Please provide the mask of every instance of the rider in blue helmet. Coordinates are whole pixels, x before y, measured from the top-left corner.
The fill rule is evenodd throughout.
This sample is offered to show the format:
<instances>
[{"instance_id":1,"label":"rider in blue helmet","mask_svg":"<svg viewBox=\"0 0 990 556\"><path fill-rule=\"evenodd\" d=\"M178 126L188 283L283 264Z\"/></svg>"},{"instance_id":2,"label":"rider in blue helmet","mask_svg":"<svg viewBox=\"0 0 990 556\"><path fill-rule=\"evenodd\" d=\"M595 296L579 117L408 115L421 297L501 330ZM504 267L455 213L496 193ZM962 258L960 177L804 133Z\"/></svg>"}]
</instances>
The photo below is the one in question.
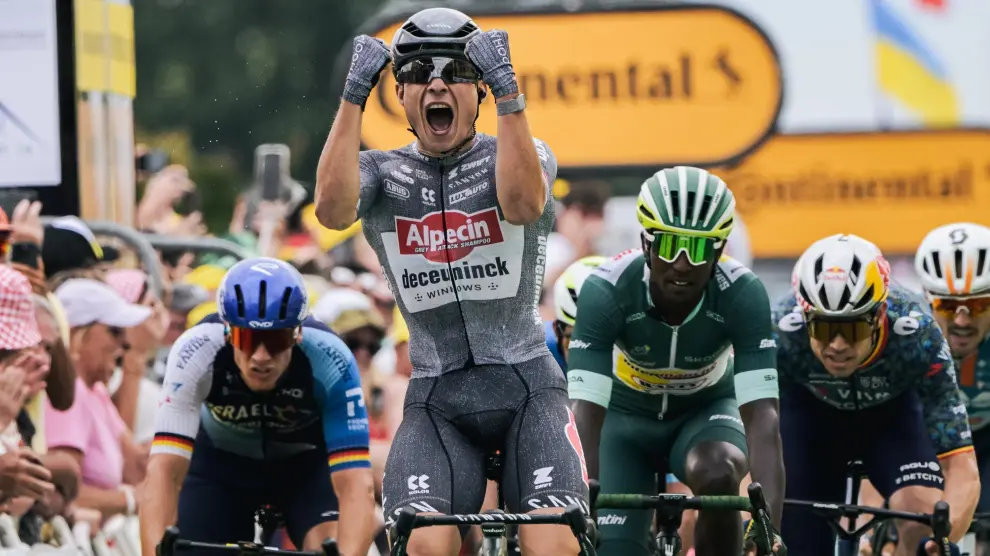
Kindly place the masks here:
<instances>
[{"instance_id":1,"label":"rider in blue helmet","mask_svg":"<svg viewBox=\"0 0 990 556\"><path fill-rule=\"evenodd\" d=\"M236 264L227 272L217 291L217 304L219 316L226 326L227 341L234 347L234 358L248 387L255 391L271 391L288 366L292 355L290 348L300 340L302 325L308 313L308 293L301 275L292 265L277 259L263 257L244 260Z\"/></svg>"},{"instance_id":2,"label":"rider in blue helmet","mask_svg":"<svg viewBox=\"0 0 990 556\"><path fill-rule=\"evenodd\" d=\"M269 257L241 261L226 273L217 291L218 314L210 315L181 335L170 349L152 446L139 518L143 554L153 554L167 527L176 524L183 539L220 545L253 538L255 511L261 507L273 507L284 517L285 529L295 546L307 551L319 551L324 538L335 537L342 555L367 554L375 531L374 479L371 472L368 423L357 364L346 344L315 318L307 318L308 294L301 275L289 264Z\"/></svg>"}]
</instances>

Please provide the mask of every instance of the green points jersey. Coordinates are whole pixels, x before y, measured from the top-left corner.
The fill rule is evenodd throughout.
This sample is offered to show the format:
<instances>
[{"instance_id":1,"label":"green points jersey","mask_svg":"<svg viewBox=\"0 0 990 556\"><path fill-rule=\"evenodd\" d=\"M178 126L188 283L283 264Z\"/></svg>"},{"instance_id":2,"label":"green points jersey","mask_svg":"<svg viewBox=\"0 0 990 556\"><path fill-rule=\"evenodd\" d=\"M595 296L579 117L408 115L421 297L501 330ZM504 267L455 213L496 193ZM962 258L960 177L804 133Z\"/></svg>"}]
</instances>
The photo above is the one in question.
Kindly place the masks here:
<instances>
[{"instance_id":1,"label":"green points jersey","mask_svg":"<svg viewBox=\"0 0 990 556\"><path fill-rule=\"evenodd\" d=\"M648 313L653 306L649 290L649 268L641 251L631 250L618 255L597 268L582 287L578 302L578 316L569 346L568 383L570 397L629 412L659 415L677 415L705 405L716 399L736 396L740 405L759 399L777 397L776 346L772 331L769 300L764 285L748 268L726 256L720 260L699 304L683 323L674 327Z\"/></svg>"}]
</instances>

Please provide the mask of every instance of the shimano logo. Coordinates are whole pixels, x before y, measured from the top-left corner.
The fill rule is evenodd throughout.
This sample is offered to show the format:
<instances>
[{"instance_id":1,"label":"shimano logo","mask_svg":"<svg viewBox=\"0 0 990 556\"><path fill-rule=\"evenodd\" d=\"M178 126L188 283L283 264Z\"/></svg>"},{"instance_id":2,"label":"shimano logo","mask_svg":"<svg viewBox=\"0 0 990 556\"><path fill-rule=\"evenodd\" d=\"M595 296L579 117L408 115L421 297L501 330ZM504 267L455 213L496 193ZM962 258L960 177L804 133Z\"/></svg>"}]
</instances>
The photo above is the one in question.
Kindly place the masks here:
<instances>
[{"instance_id":1,"label":"shimano logo","mask_svg":"<svg viewBox=\"0 0 990 556\"><path fill-rule=\"evenodd\" d=\"M265 329L273 327L273 323L268 321L255 321L253 320L248 323L250 328L258 328Z\"/></svg>"}]
</instances>

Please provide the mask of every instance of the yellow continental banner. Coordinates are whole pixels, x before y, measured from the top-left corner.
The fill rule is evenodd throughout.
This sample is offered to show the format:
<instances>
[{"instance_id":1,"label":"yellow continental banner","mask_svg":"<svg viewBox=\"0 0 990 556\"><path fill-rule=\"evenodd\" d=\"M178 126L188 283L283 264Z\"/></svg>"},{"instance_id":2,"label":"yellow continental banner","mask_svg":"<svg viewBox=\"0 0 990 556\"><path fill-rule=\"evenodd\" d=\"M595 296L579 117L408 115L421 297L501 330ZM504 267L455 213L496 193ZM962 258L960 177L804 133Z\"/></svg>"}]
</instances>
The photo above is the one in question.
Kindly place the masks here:
<instances>
[{"instance_id":1,"label":"yellow continental banner","mask_svg":"<svg viewBox=\"0 0 990 556\"><path fill-rule=\"evenodd\" d=\"M776 52L763 32L742 15L724 8L679 6L636 11L480 16L474 19L483 30L496 28L508 31L513 66L528 105L527 116L534 135L549 143L562 167L652 166L676 163L713 164L742 155L765 139L776 121L782 101L781 72ZM367 105L362 128L362 142L370 148L391 149L411 142L407 119L396 98L394 78L389 67ZM478 123L479 131L496 134L495 104L491 98L485 100ZM399 21L375 34L390 44Z\"/></svg>"},{"instance_id":2,"label":"yellow continental banner","mask_svg":"<svg viewBox=\"0 0 990 556\"><path fill-rule=\"evenodd\" d=\"M133 7L129 5L107 3L107 19L110 38L110 71L108 91L124 95L133 98L136 94L136 81L134 43L134 22Z\"/></svg>"},{"instance_id":3,"label":"yellow continental banner","mask_svg":"<svg viewBox=\"0 0 990 556\"><path fill-rule=\"evenodd\" d=\"M104 3L100 0L75 0L74 7L75 32L76 70L77 88L82 91L89 90L103 90L106 81L105 38L105 22Z\"/></svg>"},{"instance_id":4,"label":"yellow continental banner","mask_svg":"<svg viewBox=\"0 0 990 556\"><path fill-rule=\"evenodd\" d=\"M788 135L775 136L736 167L714 168L736 194L739 212L745 221L755 257L795 257L819 238L838 233L851 233L867 238L889 253L913 253L926 233L936 226L963 220L990 224L990 130L908 131L904 132Z\"/></svg>"}]
</instances>

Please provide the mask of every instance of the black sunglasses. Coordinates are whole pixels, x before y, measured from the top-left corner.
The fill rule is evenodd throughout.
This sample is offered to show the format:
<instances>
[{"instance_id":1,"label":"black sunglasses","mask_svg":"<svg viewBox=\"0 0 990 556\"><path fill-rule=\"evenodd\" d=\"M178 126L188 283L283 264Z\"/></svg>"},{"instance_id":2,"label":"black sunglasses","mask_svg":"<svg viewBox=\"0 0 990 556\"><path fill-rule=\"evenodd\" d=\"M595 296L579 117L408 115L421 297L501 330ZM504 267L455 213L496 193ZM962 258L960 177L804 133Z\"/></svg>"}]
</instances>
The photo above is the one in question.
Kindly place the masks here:
<instances>
[{"instance_id":1,"label":"black sunglasses","mask_svg":"<svg viewBox=\"0 0 990 556\"><path fill-rule=\"evenodd\" d=\"M375 356L382 346L380 341L367 342L365 341L354 339L345 339L345 343L352 352L356 352L362 349L367 350L371 356Z\"/></svg>"},{"instance_id":2,"label":"black sunglasses","mask_svg":"<svg viewBox=\"0 0 990 556\"><path fill-rule=\"evenodd\" d=\"M480 73L470 61L456 58L434 57L425 57L412 60L402 65L396 73L396 81L401 84L427 84L436 78L441 78L446 84L465 83L477 83L480 79Z\"/></svg>"}]
</instances>

